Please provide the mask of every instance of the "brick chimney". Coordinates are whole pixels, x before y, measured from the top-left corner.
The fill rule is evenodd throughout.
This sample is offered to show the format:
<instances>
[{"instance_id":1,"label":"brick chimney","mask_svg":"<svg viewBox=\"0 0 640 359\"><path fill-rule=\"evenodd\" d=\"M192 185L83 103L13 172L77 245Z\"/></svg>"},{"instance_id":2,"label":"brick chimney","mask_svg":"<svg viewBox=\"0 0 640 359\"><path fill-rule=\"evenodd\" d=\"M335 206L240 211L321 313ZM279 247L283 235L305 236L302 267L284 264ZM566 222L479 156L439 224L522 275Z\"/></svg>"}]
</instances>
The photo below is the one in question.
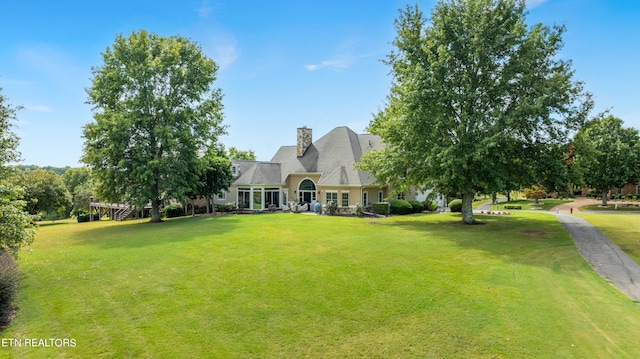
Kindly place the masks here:
<instances>
[{"instance_id":1,"label":"brick chimney","mask_svg":"<svg viewBox=\"0 0 640 359\"><path fill-rule=\"evenodd\" d=\"M312 143L312 129L305 126L297 129L297 152L296 150L297 157L302 157L305 153L308 148Z\"/></svg>"}]
</instances>

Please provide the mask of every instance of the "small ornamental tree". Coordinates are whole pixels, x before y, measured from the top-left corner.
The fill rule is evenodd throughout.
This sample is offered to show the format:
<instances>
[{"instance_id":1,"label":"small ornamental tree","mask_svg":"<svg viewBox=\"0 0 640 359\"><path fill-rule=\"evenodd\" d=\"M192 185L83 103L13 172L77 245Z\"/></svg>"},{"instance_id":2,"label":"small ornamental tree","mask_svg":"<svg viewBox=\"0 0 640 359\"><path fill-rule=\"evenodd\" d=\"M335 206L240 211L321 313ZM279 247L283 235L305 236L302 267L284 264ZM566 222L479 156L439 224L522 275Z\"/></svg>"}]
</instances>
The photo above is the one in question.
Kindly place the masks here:
<instances>
[{"instance_id":1,"label":"small ornamental tree","mask_svg":"<svg viewBox=\"0 0 640 359\"><path fill-rule=\"evenodd\" d=\"M547 194L547 192L543 189L538 186L533 186L530 188L525 189L524 194L525 192L525 198L530 199L534 199L535 201L535 205L539 205L539 200L542 199L546 198Z\"/></svg>"}]
</instances>

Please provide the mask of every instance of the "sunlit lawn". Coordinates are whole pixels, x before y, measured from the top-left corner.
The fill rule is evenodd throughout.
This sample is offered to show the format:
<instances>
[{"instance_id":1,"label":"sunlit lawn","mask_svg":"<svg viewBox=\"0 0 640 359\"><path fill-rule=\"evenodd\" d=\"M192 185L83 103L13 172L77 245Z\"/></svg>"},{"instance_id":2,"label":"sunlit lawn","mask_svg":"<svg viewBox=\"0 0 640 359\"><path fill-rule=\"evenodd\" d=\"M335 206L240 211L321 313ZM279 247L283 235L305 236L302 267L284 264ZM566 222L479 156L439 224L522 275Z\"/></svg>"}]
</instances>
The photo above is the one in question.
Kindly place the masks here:
<instances>
[{"instance_id":1,"label":"sunlit lawn","mask_svg":"<svg viewBox=\"0 0 640 359\"><path fill-rule=\"evenodd\" d=\"M624 214L619 214L608 213L604 214L583 214L579 215L597 227L609 238L621 248L626 253L638 263L640 263L640 214L634 214L630 213Z\"/></svg>"},{"instance_id":2,"label":"sunlit lawn","mask_svg":"<svg viewBox=\"0 0 640 359\"><path fill-rule=\"evenodd\" d=\"M536 206L535 200L527 199L518 199L516 200L512 200L508 203L506 202L500 203L500 208L503 208L504 205L518 205L522 206L521 210L539 210L546 211L550 210L554 207L564 204L568 203L573 202L573 200L551 199L540 199Z\"/></svg>"},{"instance_id":3,"label":"sunlit lawn","mask_svg":"<svg viewBox=\"0 0 640 359\"><path fill-rule=\"evenodd\" d=\"M600 204L593 204L587 205L580 207L580 211L595 211L616 212L640 212L640 207L637 207L638 203L631 203L631 206L623 205L616 205L616 201L609 201L607 207L604 207Z\"/></svg>"},{"instance_id":4,"label":"sunlit lawn","mask_svg":"<svg viewBox=\"0 0 640 359\"><path fill-rule=\"evenodd\" d=\"M579 256L574 245L554 216L521 212L510 216L478 217L485 225L465 226L454 223L460 218L449 214L416 215L381 219L365 219L282 214L248 215L171 220L159 225L133 221L50 225L41 227L31 252L23 253L20 260L24 277L18 304L20 309L11 327L0 334L2 338L74 338L76 348L0 348L0 356L20 358L87 357L146 358L337 358L480 357L583 358L640 357L640 308L599 276Z\"/></svg>"}]
</instances>

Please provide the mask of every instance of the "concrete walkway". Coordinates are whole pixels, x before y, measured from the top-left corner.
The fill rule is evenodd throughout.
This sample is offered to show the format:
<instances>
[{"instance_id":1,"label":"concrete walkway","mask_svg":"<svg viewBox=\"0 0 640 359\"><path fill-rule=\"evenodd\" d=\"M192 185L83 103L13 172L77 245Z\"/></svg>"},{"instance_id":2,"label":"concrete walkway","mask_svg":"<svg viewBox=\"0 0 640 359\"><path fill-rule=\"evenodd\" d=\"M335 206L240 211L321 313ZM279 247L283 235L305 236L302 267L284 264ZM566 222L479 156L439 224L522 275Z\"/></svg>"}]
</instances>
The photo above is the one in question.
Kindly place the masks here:
<instances>
[{"instance_id":1,"label":"concrete walkway","mask_svg":"<svg viewBox=\"0 0 640 359\"><path fill-rule=\"evenodd\" d=\"M634 301L640 301L640 265L634 261L598 229L582 218L572 215L578 213L589 213L580 211L579 207L591 204L598 204L602 201L578 197L575 201L557 206L546 212L555 214L560 222L572 238L581 256L605 279ZM489 204L478 208L485 211L489 209ZM618 212L602 212L606 213L620 213Z\"/></svg>"},{"instance_id":2,"label":"concrete walkway","mask_svg":"<svg viewBox=\"0 0 640 359\"><path fill-rule=\"evenodd\" d=\"M633 260L599 230L584 219L570 214L572 208L574 213L580 213L579 207L590 204L600 203L602 201L577 197L576 201L555 207L550 212L554 214L558 213L557 217L574 241L579 252L586 261L604 278L609 281L630 298L635 301L640 301L640 265Z\"/></svg>"},{"instance_id":3,"label":"concrete walkway","mask_svg":"<svg viewBox=\"0 0 640 359\"><path fill-rule=\"evenodd\" d=\"M640 265L634 261L598 229L582 218L567 214L558 214L557 218L573 239L579 252L586 261L590 263L597 273L609 281L630 298L635 301L640 301Z\"/></svg>"}]
</instances>

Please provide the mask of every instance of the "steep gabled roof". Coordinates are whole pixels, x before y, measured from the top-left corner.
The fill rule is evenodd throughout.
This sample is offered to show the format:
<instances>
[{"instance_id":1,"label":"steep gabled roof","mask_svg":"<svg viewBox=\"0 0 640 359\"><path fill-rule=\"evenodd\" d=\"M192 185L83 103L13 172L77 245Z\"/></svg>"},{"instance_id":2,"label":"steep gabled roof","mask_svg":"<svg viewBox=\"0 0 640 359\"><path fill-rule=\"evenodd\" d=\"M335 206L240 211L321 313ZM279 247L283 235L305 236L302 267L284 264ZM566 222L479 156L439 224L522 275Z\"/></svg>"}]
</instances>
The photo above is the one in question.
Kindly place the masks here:
<instances>
[{"instance_id":1,"label":"steep gabled roof","mask_svg":"<svg viewBox=\"0 0 640 359\"><path fill-rule=\"evenodd\" d=\"M274 185L282 183L282 178L280 164L271 162L245 161L237 161L233 160L232 165L236 166L238 176L233 184L240 185L247 185L270 184Z\"/></svg>"},{"instance_id":2,"label":"steep gabled roof","mask_svg":"<svg viewBox=\"0 0 640 359\"><path fill-rule=\"evenodd\" d=\"M362 154L372 149L381 147L381 141L379 137L371 134L357 134L347 127L343 126L335 128L315 142L311 144L302 157L296 157L296 146L282 146L272 159L270 163L281 163L282 183L289 174L322 173L319 184L341 186L347 185L354 186L370 185L375 179L367 173L356 170L354 166L361 158Z\"/></svg>"}]
</instances>

